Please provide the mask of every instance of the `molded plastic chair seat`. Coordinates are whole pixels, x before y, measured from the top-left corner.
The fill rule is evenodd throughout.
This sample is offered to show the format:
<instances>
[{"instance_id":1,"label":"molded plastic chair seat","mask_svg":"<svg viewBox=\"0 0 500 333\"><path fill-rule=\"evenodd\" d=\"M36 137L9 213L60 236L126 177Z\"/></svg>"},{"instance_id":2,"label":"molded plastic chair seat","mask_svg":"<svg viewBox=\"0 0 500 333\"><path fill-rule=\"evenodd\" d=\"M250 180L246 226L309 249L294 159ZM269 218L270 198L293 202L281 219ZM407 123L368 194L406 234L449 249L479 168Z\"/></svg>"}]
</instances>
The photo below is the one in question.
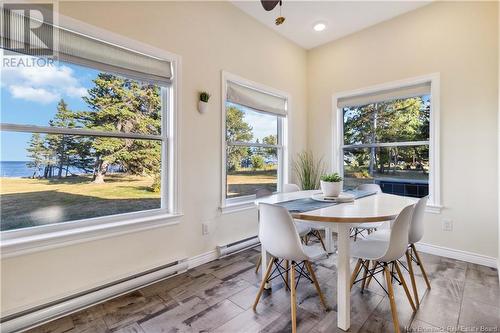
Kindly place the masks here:
<instances>
[{"instance_id":1,"label":"molded plastic chair seat","mask_svg":"<svg viewBox=\"0 0 500 333\"><path fill-rule=\"evenodd\" d=\"M328 256L328 253L321 248L322 247L314 246L305 246L304 244L303 249L305 253L309 258L308 260L311 261L315 260Z\"/></svg>"},{"instance_id":2,"label":"molded plastic chair seat","mask_svg":"<svg viewBox=\"0 0 500 333\"><path fill-rule=\"evenodd\" d=\"M365 240L370 240L383 241L388 242L390 238L391 230L389 229L380 229L382 230L378 230L367 236L366 236Z\"/></svg>"},{"instance_id":3,"label":"molded plastic chair seat","mask_svg":"<svg viewBox=\"0 0 500 333\"><path fill-rule=\"evenodd\" d=\"M300 237L302 237L306 235L311 232L312 228L309 226L302 223L295 223L296 228L297 232L298 233Z\"/></svg>"},{"instance_id":4,"label":"molded plastic chair seat","mask_svg":"<svg viewBox=\"0 0 500 333\"><path fill-rule=\"evenodd\" d=\"M356 227L359 229L373 229L381 227L384 223L385 222L370 222L366 223L363 223Z\"/></svg>"},{"instance_id":5,"label":"molded plastic chair seat","mask_svg":"<svg viewBox=\"0 0 500 333\"><path fill-rule=\"evenodd\" d=\"M369 260L375 260L381 258L386 252L389 246L389 242L386 240L380 240L370 238L362 239L355 242L351 242L351 255L356 258L361 258Z\"/></svg>"}]
</instances>

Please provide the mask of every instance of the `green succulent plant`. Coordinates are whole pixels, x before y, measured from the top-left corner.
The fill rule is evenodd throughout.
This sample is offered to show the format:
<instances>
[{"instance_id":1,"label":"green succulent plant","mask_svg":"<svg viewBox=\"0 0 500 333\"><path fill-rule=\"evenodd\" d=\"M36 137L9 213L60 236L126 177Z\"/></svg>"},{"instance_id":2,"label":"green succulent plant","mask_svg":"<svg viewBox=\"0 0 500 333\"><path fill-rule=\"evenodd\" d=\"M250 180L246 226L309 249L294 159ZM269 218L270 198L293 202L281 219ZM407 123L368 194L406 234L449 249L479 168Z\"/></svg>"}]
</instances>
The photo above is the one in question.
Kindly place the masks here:
<instances>
[{"instance_id":1,"label":"green succulent plant","mask_svg":"<svg viewBox=\"0 0 500 333\"><path fill-rule=\"evenodd\" d=\"M344 179L337 173L331 173L333 174L328 174L321 176L321 180L325 182L340 182Z\"/></svg>"},{"instance_id":2,"label":"green succulent plant","mask_svg":"<svg viewBox=\"0 0 500 333\"><path fill-rule=\"evenodd\" d=\"M208 102L210 97L212 96L207 92L203 91L204 92L200 92L200 100L203 102Z\"/></svg>"}]
</instances>

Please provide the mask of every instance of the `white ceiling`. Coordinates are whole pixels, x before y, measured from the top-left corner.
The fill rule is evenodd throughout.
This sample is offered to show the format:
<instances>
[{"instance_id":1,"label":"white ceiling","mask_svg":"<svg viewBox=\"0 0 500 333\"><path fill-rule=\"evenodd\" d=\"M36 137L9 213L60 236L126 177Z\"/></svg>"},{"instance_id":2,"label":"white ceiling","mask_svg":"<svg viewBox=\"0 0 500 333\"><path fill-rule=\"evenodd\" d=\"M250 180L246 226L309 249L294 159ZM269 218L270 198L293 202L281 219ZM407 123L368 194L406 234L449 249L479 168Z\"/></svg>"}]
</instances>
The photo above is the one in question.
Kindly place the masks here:
<instances>
[{"instance_id":1,"label":"white ceiling","mask_svg":"<svg viewBox=\"0 0 500 333\"><path fill-rule=\"evenodd\" d=\"M276 31L304 48L309 49L342 37L428 4L431 1L308 1L301 1L283 0L282 16L286 17L286 21L279 27L274 24L275 18L279 16L279 5L272 11L266 13L259 0L251 1L231 1L234 5L270 28ZM313 25L320 21L326 23L327 27L324 31L320 32L313 31Z\"/></svg>"}]
</instances>

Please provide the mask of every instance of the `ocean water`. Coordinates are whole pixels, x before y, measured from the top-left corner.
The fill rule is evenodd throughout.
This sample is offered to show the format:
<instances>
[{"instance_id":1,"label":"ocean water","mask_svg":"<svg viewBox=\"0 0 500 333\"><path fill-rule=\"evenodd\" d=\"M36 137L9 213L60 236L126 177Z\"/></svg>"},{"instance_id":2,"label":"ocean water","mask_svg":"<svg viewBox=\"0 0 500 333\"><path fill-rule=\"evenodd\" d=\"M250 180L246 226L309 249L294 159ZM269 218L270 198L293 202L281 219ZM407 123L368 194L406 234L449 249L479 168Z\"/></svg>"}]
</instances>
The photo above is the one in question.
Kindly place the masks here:
<instances>
[{"instance_id":1,"label":"ocean water","mask_svg":"<svg viewBox=\"0 0 500 333\"><path fill-rule=\"evenodd\" d=\"M28 161L0 161L0 177L32 177L33 173L34 173L35 169L27 166ZM80 169L74 168L69 168L69 172L73 174L81 174L83 173ZM39 175L43 175L43 168L39 170ZM65 174L65 171L62 172Z\"/></svg>"}]
</instances>

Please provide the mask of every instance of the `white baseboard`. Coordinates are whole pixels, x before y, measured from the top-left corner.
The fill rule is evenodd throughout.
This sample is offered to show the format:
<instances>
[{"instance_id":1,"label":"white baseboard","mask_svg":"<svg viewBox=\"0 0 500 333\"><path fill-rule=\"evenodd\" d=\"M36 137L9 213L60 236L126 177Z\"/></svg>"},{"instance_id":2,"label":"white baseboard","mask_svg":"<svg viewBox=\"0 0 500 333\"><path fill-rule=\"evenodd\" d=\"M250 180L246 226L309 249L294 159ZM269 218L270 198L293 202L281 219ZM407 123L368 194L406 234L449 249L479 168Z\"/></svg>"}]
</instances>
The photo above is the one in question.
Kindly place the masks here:
<instances>
[{"instance_id":1,"label":"white baseboard","mask_svg":"<svg viewBox=\"0 0 500 333\"><path fill-rule=\"evenodd\" d=\"M187 258L188 269L190 269L201 265L215 260L219 258L218 252L215 248L214 250L209 251L195 256L188 259Z\"/></svg>"},{"instance_id":2,"label":"white baseboard","mask_svg":"<svg viewBox=\"0 0 500 333\"><path fill-rule=\"evenodd\" d=\"M477 264L486 266L494 268L498 268L497 262L497 258L492 257L470 252L429 244L423 243L417 243L416 246L418 250L422 252L440 256L459 260Z\"/></svg>"}]
</instances>

